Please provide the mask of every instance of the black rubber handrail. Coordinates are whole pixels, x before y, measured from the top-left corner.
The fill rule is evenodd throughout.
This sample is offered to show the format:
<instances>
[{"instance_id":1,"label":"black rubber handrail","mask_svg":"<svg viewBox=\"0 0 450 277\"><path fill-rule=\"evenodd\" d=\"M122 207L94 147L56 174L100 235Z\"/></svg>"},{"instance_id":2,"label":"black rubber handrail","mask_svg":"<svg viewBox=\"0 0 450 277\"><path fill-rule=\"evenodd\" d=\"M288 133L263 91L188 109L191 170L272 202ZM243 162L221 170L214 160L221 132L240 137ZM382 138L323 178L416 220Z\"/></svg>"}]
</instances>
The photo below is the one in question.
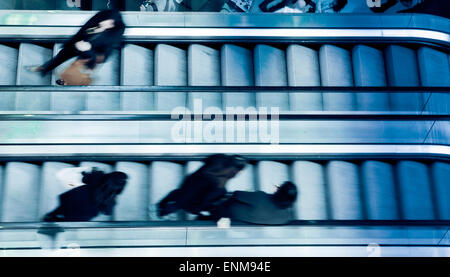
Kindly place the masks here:
<instances>
[{"instance_id":1,"label":"black rubber handrail","mask_svg":"<svg viewBox=\"0 0 450 277\"><path fill-rule=\"evenodd\" d=\"M122 114L108 113L48 113L28 113L24 112L19 114L0 114L0 121L98 121L176 121L189 119L195 121L208 121L217 120L217 116L208 117L203 114L184 114L181 116L168 113L149 112L144 114L139 113L135 114L131 112ZM296 121L301 120L332 121L403 121L446 121L450 120L450 114L414 113L397 113L393 112L367 113L350 113L346 112L326 113L317 112L307 113L280 113L273 116L268 108L268 114L264 116L268 120L292 120ZM249 121L258 120L259 116L249 116L249 114L232 114L233 119L225 113L221 116L223 120Z\"/></svg>"}]
</instances>

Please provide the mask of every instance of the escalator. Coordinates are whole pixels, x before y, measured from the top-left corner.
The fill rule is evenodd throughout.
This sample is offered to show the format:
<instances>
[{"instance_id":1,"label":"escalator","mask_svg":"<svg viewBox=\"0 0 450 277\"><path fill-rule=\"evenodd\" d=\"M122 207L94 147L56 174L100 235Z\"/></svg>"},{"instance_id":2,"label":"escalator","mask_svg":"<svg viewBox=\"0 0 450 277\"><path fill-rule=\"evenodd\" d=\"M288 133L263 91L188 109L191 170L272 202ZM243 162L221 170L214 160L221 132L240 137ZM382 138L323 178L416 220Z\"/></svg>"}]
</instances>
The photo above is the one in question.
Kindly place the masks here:
<instances>
[{"instance_id":1,"label":"escalator","mask_svg":"<svg viewBox=\"0 0 450 277\"><path fill-rule=\"evenodd\" d=\"M448 256L448 228L450 219L449 154L448 143L450 139L449 107L450 67L448 21L436 17L412 15L360 17L356 16L310 15L294 17L263 15L237 17L233 15L203 15L197 18L184 14L148 15L125 13L127 45L111 57L98 71L92 87L55 87L56 74L44 78L25 70L26 66L41 64L57 53L61 44L90 13L23 13L16 23L0 25L0 74L0 164L0 248L12 250L40 249L42 242L36 235L42 216L57 205L57 195L68 189L53 177L65 167L94 166L106 171L121 170L130 176L126 190L120 196L112 217L100 216L88 223L64 223L66 245L74 240L84 249L127 247L207 248L211 246L231 247L248 246L295 247L299 246L364 247L371 244L435 249L432 255ZM219 230L213 223L193 221L193 215L182 213L162 218L156 216L155 204L170 191L178 186L185 175L199 169L203 156L217 152L241 154L251 162L231 183L228 190L262 190L271 193L276 185L289 179L298 185L300 192L294 211L296 222L286 227L238 226ZM243 122L243 133L233 133L231 140L217 137L205 138L203 131L209 128L224 128L230 108L243 107L241 119L232 117L232 123ZM266 135L253 136L252 122L262 122L251 114L267 108L267 118ZM182 134L175 140L173 130L180 127L180 122L185 124ZM199 115L212 114L215 118L195 118ZM276 140L266 139L270 134L276 133ZM25 15L35 16L35 20L27 21ZM71 14L66 21L60 19Z\"/></svg>"}]
</instances>

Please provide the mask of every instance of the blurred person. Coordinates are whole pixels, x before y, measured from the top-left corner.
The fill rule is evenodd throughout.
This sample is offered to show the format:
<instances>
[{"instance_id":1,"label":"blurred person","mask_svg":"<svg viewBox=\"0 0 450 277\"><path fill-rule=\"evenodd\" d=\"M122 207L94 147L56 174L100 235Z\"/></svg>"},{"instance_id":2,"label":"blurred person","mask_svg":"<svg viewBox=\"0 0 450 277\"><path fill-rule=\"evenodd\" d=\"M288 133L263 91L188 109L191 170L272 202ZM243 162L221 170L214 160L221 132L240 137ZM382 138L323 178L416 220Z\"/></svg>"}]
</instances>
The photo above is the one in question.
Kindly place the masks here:
<instances>
[{"instance_id":1,"label":"blurred person","mask_svg":"<svg viewBox=\"0 0 450 277\"><path fill-rule=\"evenodd\" d=\"M126 184L127 176L125 173L119 171L106 174L104 172L93 169L91 172L82 172L82 184L64 193L59 196L59 206L54 210L46 214L43 219L45 223L38 229L38 233L49 236L54 242L58 233L64 232L63 228L55 224L55 222L89 221L101 213L111 215L116 202L115 198L122 192Z\"/></svg>"},{"instance_id":2,"label":"blurred person","mask_svg":"<svg viewBox=\"0 0 450 277\"><path fill-rule=\"evenodd\" d=\"M47 74L65 61L77 56L77 60L62 74L62 78L56 81L60 85L76 84L91 84L90 74L97 64L104 63L115 49L119 49L123 46L122 41L125 28L120 12L116 9L111 9L98 12L81 27L81 28L70 40L63 44L63 47L54 58L44 64L45 65L28 67L30 71L38 72L43 76Z\"/></svg>"},{"instance_id":3,"label":"blurred person","mask_svg":"<svg viewBox=\"0 0 450 277\"><path fill-rule=\"evenodd\" d=\"M46 222L69 221L88 221L102 213L110 216L116 203L116 198L123 190L126 184L127 176L125 173L119 171L108 173L101 171L93 170L90 172L82 172L83 177L82 181L85 185L78 186L64 193L59 196L60 204L56 209L46 214L43 219Z\"/></svg>"},{"instance_id":4,"label":"blurred person","mask_svg":"<svg viewBox=\"0 0 450 277\"><path fill-rule=\"evenodd\" d=\"M249 191L235 191L228 200L222 203L213 213L213 218L217 220L221 218L230 218L232 222L237 221L246 223L270 225L279 225L286 224L294 219L293 214L291 209L297 198L297 188L295 184L287 181L282 184L277 189L275 193L271 194L261 191L247 192Z\"/></svg>"},{"instance_id":5,"label":"blurred person","mask_svg":"<svg viewBox=\"0 0 450 277\"><path fill-rule=\"evenodd\" d=\"M348 0L283 0L269 7L269 5L277 1L275 0L264 0L259 6L262 12L273 12L286 10L287 12L291 12L295 11L305 13L336 13L341 11L347 4Z\"/></svg>"},{"instance_id":6,"label":"blurred person","mask_svg":"<svg viewBox=\"0 0 450 277\"><path fill-rule=\"evenodd\" d=\"M369 8L374 12L379 13L383 13L389 9L395 6L399 3L400 3L405 7L409 8L416 4L420 3L418 2L422 2L425 0L378 0L381 2L377 8L377 6L371 7Z\"/></svg>"},{"instance_id":7,"label":"blurred person","mask_svg":"<svg viewBox=\"0 0 450 277\"><path fill-rule=\"evenodd\" d=\"M260 10L264 12L290 12L307 13L311 13L315 12L316 8L316 3L312 0L284 0L280 1L272 0L264 0L259 6Z\"/></svg>"},{"instance_id":8,"label":"blurred person","mask_svg":"<svg viewBox=\"0 0 450 277\"><path fill-rule=\"evenodd\" d=\"M182 8L183 0L145 0L141 3L140 7L140 11L162 12L162 11L167 12L179 11L183 10Z\"/></svg>"},{"instance_id":9,"label":"blurred person","mask_svg":"<svg viewBox=\"0 0 450 277\"><path fill-rule=\"evenodd\" d=\"M181 209L187 212L198 215L200 219L206 219L217 203L226 196L226 185L228 181L236 176L245 166L246 162L242 157L235 155L216 154L208 157L204 160L204 165L194 173L186 177L180 187L172 191L157 204L158 208L158 216L161 217L175 212Z\"/></svg>"},{"instance_id":10,"label":"blurred person","mask_svg":"<svg viewBox=\"0 0 450 277\"><path fill-rule=\"evenodd\" d=\"M349 0L316 0L316 13L337 13L341 11L347 4Z\"/></svg>"}]
</instances>

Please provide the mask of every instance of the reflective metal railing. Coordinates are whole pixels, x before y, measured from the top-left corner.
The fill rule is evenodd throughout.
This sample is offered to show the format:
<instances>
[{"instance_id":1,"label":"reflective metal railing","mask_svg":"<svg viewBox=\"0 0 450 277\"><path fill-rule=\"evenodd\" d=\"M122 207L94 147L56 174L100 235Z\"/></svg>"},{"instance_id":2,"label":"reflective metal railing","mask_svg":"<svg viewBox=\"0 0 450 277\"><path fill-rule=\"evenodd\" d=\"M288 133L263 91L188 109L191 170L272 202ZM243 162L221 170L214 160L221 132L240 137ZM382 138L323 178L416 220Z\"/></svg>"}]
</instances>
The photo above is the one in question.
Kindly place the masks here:
<instances>
[{"instance_id":1,"label":"reflective metal railing","mask_svg":"<svg viewBox=\"0 0 450 277\"><path fill-rule=\"evenodd\" d=\"M307 40L311 42L316 41L356 41L361 42L378 41L382 39L386 41L428 42L448 46L450 42L449 23L447 19L435 16L415 14L395 15L341 14L304 14L300 15L246 14L188 13L155 13L123 12L124 20L127 26L125 37L127 41L162 41L166 40L189 41L199 40L220 41L257 41L270 39L280 41L290 41ZM0 39L12 36L16 39L63 39L76 32L77 28L90 18L95 12L40 11L0 11Z\"/></svg>"}]
</instances>

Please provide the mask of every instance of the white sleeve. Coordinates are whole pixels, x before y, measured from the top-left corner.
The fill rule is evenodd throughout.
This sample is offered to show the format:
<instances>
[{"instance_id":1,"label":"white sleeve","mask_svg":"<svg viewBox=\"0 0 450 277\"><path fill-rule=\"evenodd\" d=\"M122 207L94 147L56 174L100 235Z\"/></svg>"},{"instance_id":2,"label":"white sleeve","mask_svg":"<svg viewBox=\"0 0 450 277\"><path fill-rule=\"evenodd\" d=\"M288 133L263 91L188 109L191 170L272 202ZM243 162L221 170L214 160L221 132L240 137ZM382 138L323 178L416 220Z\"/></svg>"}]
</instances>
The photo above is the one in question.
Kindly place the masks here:
<instances>
[{"instance_id":1,"label":"white sleeve","mask_svg":"<svg viewBox=\"0 0 450 277\"><path fill-rule=\"evenodd\" d=\"M76 187L83 185L82 179L83 177L82 172L85 171L91 171L93 167L70 167L59 170L56 174L56 178L60 181L61 185L68 189Z\"/></svg>"}]
</instances>

